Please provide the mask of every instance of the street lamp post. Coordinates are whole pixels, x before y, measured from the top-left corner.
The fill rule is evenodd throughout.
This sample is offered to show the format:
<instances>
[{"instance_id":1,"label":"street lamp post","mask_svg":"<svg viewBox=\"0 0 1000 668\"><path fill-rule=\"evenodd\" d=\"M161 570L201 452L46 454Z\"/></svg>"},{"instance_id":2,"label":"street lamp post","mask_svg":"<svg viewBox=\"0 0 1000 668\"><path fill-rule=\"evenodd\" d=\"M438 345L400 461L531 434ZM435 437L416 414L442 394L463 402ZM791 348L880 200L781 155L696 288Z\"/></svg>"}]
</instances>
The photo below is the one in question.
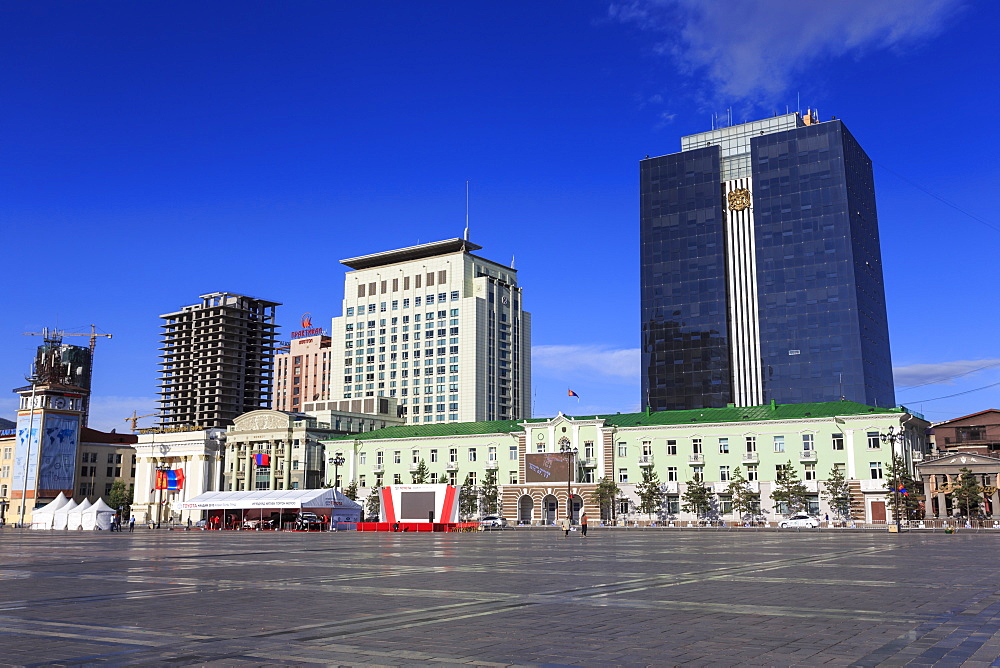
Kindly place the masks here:
<instances>
[{"instance_id":1,"label":"street lamp post","mask_svg":"<svg viewBox=\"0 0 1000 668\"><path fill-rule=\"evenodd\" d=\"M339 491L338 482L339 484L339 466L343 465L346 461L341 453L337 453L335 457L329 458L328 462L333 465L335 470L334 481L334 488Z\"/></svg>"},{"instance_id":2,"label":"street lamp post","mask_svg":"<svg viewBox=\"0 0 1000 668\"><path fill-rule=\"evenodd\" d=\"M572 497L571 484L575 479L575 455L579 452L575 446L571 448L568 442L564 442L560 444L560 452L569 454L569 469L567 479L567 518L572 524Z\"/></svg>"},{"instance_id":3,"label":"street lamp post","mask_svg":"<svg viewBox=\"0 0 1000 668\"><path fill-rule=\"evenodd\" d=\"M900 489L900 473L899 468L896 464L896 444L902 444L906 434L902 428L896 433L894 426L890 426L886 432L880 435L881 441L890 446L890 458L893 474L893 485L892 489L893 509L893 520L898 529L900 525L900 508L902 501ZM901 455L899 461L905 463Z\"/></svg>"}]
</instances>

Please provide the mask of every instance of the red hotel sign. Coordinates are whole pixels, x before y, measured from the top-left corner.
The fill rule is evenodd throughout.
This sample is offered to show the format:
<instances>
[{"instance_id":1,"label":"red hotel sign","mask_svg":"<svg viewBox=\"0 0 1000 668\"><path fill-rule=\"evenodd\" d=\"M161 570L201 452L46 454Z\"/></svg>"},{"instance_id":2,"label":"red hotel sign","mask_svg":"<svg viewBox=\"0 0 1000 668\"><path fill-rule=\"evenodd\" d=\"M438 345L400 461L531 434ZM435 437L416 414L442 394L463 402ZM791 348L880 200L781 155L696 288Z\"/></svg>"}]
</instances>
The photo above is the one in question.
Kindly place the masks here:
<instances>
[{"instance_id":1,"label":"red hotel sign","mask_svg":"<svg viewBox=\"0 0 1000 668\"><path fill-rule=\"evenodd\" d=\"M291 332L291 338L295 339L312 336L322 335L323 331L322 328L318 328L312 327L312 320L310 312L302 315L301 324L302 328L303 329Z\"/></svg>"}]
</instances>

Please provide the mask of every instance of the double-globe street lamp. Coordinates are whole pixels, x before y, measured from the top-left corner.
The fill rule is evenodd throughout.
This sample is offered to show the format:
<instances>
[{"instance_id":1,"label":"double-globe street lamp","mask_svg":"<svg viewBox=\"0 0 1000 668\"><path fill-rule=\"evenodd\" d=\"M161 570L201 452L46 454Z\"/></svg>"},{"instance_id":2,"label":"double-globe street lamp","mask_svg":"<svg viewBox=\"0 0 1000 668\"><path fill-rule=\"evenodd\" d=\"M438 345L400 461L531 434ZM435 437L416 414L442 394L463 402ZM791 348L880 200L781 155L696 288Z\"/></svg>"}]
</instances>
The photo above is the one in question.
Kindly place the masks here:
<instances>
[{"instance_id":1,"label":"double-globe street lamp","mask_svg":"<svg viewBox=\"0 0 1000 668\"><path fill-rule=\"evenodd\" d=\"M575 457L578 452L578 448L570 446L569 442L564 442L560 444L560 452L569 455L569 464L567 474L567 500L566 504L567 510L567 518L572 524L572 514L573 510L571 485L575 478Z\"/></svg>"},{"instance_id":2,"label":"double-globe street lamp","mask_svg":"<svg viewBox=\"0 0 1000 668\"><path fill-rule=\"evenodd\" d=\"M902 444L905 438L905 431L901 428L897 433L893 426L889 426L887 432L880 435L880 439L883 443L888 445L890 450L890 464L893 474L892 492L893 506L893 521L898 528L900 525L900 510L902 503L902 493L901 488L900 473L896 458L896 444ZM900 455L899 462L905 462L904 458Z\"/></svg>"},{"instance_id":3,"label":"double-globe street lamp","mask_svg":"<svg viewBox=\"0 0 1000 668\"><path fill-rule=\"evenodd\" d=\"M334 476L333 487L339 491L339 466L343 465L346 461L342 454L337 453L335 457L329 458L328 462L333 465L335 471Z\"/></svg>"}]
</instances>

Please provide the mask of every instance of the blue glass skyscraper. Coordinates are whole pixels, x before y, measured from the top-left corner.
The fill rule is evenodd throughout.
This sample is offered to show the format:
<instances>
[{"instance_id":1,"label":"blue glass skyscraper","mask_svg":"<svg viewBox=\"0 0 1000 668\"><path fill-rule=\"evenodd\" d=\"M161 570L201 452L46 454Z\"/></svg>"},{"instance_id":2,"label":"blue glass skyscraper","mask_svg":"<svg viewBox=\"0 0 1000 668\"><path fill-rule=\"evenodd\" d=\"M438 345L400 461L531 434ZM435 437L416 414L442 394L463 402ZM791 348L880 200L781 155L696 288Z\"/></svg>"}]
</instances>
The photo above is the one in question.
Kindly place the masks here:
<instances>
[{"instance_id":1,"label":"blue glass skyscraper","mask_svg":"<svg viewBox=\"0 0 1000 668\"><path fill-rule=\"evenodd\" d=\"M640 161L642 358L642 402L657 411L777 403L808 403L844 399L881 407L895 405L873 176L870 159L840 120L818 121L815 114L792 113L681 138L681 152Z\"/></svg>"}]
</instances>

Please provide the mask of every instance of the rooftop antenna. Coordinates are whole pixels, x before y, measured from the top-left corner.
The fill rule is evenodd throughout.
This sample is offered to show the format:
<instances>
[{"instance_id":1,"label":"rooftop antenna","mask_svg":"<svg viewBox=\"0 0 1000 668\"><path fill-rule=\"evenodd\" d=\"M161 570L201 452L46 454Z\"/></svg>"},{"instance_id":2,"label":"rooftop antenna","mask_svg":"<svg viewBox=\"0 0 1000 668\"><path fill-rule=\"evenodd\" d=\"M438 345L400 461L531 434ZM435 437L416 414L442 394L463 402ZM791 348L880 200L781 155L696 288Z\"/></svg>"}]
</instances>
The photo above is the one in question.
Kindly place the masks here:
<instances>
[{"instance_id":1,"label":"rooftop antenna","mask_svg":"<svg viewBox=\"0 0 1000 668\"><path fill-rule=\"evenodd\" d=\"M469 240L469 182L467 179L466 184L466 212L465 221L464 240L467 241Z\"/></svg>"}]
</instances>

